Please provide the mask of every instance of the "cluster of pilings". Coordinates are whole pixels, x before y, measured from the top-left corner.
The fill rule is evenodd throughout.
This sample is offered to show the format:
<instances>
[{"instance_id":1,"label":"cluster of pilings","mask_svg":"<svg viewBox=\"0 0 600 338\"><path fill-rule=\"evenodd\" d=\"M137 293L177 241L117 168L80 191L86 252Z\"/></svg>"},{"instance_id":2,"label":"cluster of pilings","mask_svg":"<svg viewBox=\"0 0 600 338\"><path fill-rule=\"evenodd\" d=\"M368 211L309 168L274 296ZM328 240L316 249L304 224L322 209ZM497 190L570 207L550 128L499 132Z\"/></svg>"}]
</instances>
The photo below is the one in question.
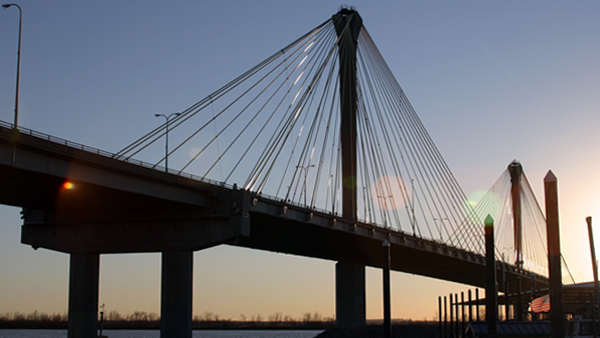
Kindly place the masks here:
<instances>
[{"instance_id":1,"label":"cluster of pilings","mask_svg":"<svg viewBox=\"0 0 600 338\"><path fill-rule=\"evenodd\" d=\"M549 289L551 308L550 317L552 329L552 338L564 337L564 316L562 290L562 280L558 204L557 178L550 170L544 179L548 252L549 273L550 285ZM469 289L467 302L465 302L463 291L459 302L458 294L438 298L439 330L441 338L452 337L462 337L467 327L467 322L480 320L480 302L478 289L475 293L475 302ZM485 318L488 328L488 337L498 337L498 288L498 284L496 276L496 265L494 239L494 221L489 214L485 221L486 270L485 307ZM515 234L516 264L520 269L522 267L521 248L522 228L521 224L519 180L523 170L519 162L513 162L509 165L512 187L511 191ZM524 309L523 294L519 278L517 294L513 306L513 320L524 321ZM505 321L509 319L509 294L504 294ZM532 300L536 293L535 285L532 277L531 298ZM473 317L473 305L477 309ZM466 306L468 310L468 318L465 310ZM536 319L533 315L528 319ZM508 286L504 285L505 290L508 290Z\"/></svg>"},{"instance_id":2,"label":"cluster of pilings","mask_svg":"<svg viewBox=\"0 0 600 338\"><path fill-rule=\"evenodd\" d=\"M480 308L479 289L475 289L474 296L474 300L472 290L468 290L468 298L465 302L465 293L461 292L459 302L459 296L457 293L442 297L443 296L438 297L439 331L440 333L440 338L457 337L461 335L466 329L468 322L480 320Z\"/></svg>"},{"instance_id":3,"label":"cluster of pilings","mask_svg":"<svg viewBox=\"0 0 600 338\"><path fill-rule=\"evenodd\" d=\"M438 321L440 338L458 337L462 336L470 322L475 321L481 321L486 319L486 312L485 308L486 302L486 298L480 298L480 289L476 289L465 292L455 293L451 293L447 296L438 296L438 312L439 316ZM506 321L524 321L541 319L538 315L532 312L527 313L526 309L528 305L527 300L535 298L538 291L533 285L531 290L527 292L519 292L516 294L508 294L498 297L497 311L498 319Z\"/></svg>"}]
</instances>

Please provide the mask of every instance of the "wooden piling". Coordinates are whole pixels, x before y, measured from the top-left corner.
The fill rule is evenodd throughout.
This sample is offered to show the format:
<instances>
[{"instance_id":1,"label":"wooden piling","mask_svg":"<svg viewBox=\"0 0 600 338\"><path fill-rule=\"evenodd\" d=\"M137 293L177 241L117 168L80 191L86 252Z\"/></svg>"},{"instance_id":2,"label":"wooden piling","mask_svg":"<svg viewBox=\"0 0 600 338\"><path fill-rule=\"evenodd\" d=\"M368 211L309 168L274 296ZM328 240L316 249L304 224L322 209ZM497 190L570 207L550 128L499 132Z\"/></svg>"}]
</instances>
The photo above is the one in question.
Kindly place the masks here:
<instances>
[{"instance_id":1,"label":"wooden piling","mask_svg":"<svg viewBox=\"0 0 600 338\"><path fill-rule=\"evenodd\" d=\"M595 247L593 234L592 223L592 217L587 217L586 220L588 228L591 255L593 271L594 285L594 300L592 303L592 319L595 324L598 316L598 307L600 303L600 288L598 278L598 269L595 251ZM598 337L597 336L597 326L592 324L592 329L594 338Z\"/></svg>"},{"instance_id":2,"label":"wooden piling","mask_svg":"<svg viewBox=\"0 0 600 338\"><path fill-rule=\"evenodd\" d=\"M390 279L391 259L390 244L386 239L382 244L384 260L383 273L383 289L384 317L384 338L391 338L391 298Z\"/></svg>"},{"instance_id":3,"label":"wooden piling","mask_svg":"<svg viewBox=\"0 0 600 338\"><path fill-rule=\"evenodd\" d=\"M448 321L447 304L447 298L448 297L444 296L444 334L444 338L448 336Z\"/></svg>"},{"instance_id":4,"label":"wooden piling","mask_svg":"<svg viewBox=\"0 0 600 338\"><path fill-rule=\"evenodd\" d=\"M438 296L438 323L439 337L442 338L443 338L443 333L442 314L442 300L441 296Z\"/></svg>"},{"instance_id":5,"label":"wooden piling","mask_svg":"<svg viewBox=\"0 0 600 338\"><path fill-rule=\"evenodd\" d=\"M479 289L476 289L476 321L480 321L479 306Z\"/></svg>"},{"instance_id":6,"label":"wooden piling","mask_svg":"<svg viewBox=\"0 0 600 338\"><path fill-rule=\"evenodd\" d=\"M485 218L485 236L486 258L486 319L488 326L488 337L495 338L498 336L498 312L497 293L496 278L495 257L494 234L494 221L490 214Z\"/></svg>"},{"instance_id":7,"label":"wooden piling","mask_svg":"<svg viewBox=\"0 0 600 338\"><path fill-rule=\"evenodd\" d=\"M468 292L468 299L469 305L468 309L469 313L468 320L469 322L473 321L472 304L472 290L469 289Z\"/></svg>"},{"instance_id":8,"label":"wooden piling","mask_svg":"<svg viewBox=\"0 0 600 338\"><path fill-rule=\"evenodd\" d=\"M449 294L450 306L450 336L451 338L454 334L454 304L453 297L452 293Z\"/></svg>"},{"instance_id":9,"label":"wooden piling","mask_svg":"<svg viewBox=\"0 0 600 338\"><path fill-rule=\"evenodd\" d=\"M563 338L564 332L564 310L562 290L561 256L560 245L558 196L557 187L557 178L550 170L544 179L547 229L548 251L549 267L550 297L551 311L550 318L552 329L552 338Z\"/></svg>"}]
</instances>

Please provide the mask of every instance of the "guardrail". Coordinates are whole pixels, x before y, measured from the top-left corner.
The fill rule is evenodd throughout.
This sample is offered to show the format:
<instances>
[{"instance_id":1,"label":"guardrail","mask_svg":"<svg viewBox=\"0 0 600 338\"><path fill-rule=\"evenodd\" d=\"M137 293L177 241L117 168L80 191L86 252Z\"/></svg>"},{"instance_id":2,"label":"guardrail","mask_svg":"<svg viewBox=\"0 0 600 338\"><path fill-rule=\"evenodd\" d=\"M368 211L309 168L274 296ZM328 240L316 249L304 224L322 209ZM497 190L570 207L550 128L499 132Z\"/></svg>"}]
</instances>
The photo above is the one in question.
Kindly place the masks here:
<instances>
[{"instance_id":1,"label":"guardrail","mask_svg":"<svg viewBox=\"0 0 600 338\"><path fill-rule=\"evenodd\" d=\"M93 147L54 136L19 126L18 129L20 133L26 135L58 144L106 157L118 160L135 165L164 172L166 168L160 166L139 160L120 156L110 152ZM225 183L212 180L188 173L175 171L171 171L168 173L195 180L220 186L224 186L229 188L233 188L233 186ZM8 129L13 129L13 124L0 120L0 127Z\"/></svg>"}]
</instances>

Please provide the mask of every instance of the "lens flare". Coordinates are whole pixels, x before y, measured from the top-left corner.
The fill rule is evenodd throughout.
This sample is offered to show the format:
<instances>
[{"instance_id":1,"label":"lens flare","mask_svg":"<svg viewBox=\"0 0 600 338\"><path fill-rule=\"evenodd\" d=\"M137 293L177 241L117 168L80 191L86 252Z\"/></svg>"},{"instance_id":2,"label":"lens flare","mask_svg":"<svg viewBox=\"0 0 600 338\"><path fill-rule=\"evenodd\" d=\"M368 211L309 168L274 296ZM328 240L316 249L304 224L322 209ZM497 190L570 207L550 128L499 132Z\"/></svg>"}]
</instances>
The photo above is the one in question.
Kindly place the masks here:
<instances>
[{"instance_id":1,"label":"lens flare","mask_svg":"<svg viewBox=\"0 0 600 338\"><path fill-rule=\"evenodd\" d=\"M74 189L75 186L74 185L72 182L67 181L63 183L62 188L67 190L71 190Z\"/></svg>"},{"instance_id":2,"label":"lens flare","mask_svg":"<svg viewBox=\"0 0 600 338\"><path fill-rule=\"evenodd\" d=\"M468 204L472 207L476 207L488 191L480 190L475 190L477 191L472 191L468 196L468 200L465 202Z\"/></svg>"},{"instance_id":3,"label":"lens flare","mask_svg":"<svg viewBox=\"0 0 600 338\"><path fill-rule=\"evenodd\" d=\"M190 158L196 158L200 157L199 153L200 153L202 149L198 147L193 147L189 150L188 154Z\"/></svg>"},{"instance_id":4,"label":"lens flare","mask_svg":"<svg viewBox=\"0 0 600 338\"><path fill-rule=\"evenodd\" d=\"M343 183L346 188L355 189L357 186L357 181L356 177L352 176L349 176L345 178Z\"/></svg>"}]
</instances>

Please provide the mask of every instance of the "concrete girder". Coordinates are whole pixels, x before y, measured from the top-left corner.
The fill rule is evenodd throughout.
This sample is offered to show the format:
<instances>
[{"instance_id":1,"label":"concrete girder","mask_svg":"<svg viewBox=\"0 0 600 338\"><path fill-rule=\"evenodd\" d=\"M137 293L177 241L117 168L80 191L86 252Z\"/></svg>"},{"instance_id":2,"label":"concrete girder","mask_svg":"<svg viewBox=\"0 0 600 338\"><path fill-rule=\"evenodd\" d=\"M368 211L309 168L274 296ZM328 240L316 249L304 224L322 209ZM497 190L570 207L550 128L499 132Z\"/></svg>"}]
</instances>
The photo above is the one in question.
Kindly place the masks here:
<instances>
[{"instance_id":1,"label":"concrete girder","mask_svg":"<svg viewBox=\"0 0 600 338\"><path fill-rule=\"evenodd\" d=\"M250 219L242 216L225 217L180 221L155 221L123 223L56 224L30 224L22 226L21 242L27 244L36 249L41 247L52 250L69 253L122 253L145 252L158 252L178 250L198 250L226 243L230 243L241 237L250 235Z\"/></svg>"}]
</instances>

